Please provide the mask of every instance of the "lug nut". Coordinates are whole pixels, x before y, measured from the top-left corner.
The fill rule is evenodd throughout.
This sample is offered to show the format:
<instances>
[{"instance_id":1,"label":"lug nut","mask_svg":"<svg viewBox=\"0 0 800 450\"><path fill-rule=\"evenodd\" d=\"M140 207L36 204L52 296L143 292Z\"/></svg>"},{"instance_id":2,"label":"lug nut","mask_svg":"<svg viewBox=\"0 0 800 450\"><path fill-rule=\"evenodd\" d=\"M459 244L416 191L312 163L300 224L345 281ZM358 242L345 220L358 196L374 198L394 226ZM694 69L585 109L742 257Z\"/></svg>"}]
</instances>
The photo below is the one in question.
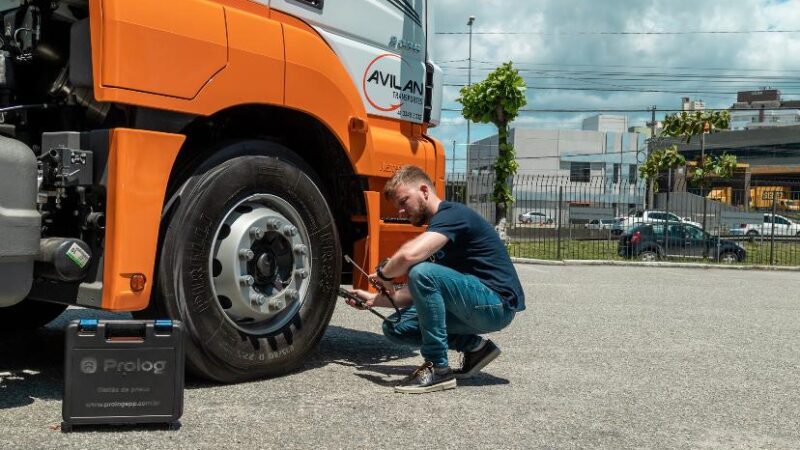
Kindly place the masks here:
<instances>
[{"instance_id":1,"label":"lug nut","mask_svg":"<svg viewBox=\"0 0 800 450\"><path fill-rule=\"evenodd\" d=\"M301 255L305 255L307 252L307 248L305 245L301 244L298 244L293 247L294 252Z\"/></svg>"},{"instance_id":2,"label":"lug nut","mask_svg":"<svg viewBox=\"0 0 800 450\"><path fill-rule=\"evenodd\" d=\"M284 297L286 301L293 301L297 300L298 296L298 292L294 289L290 289L285 292Z\"/></svg>"},{"instance_id":3,"label":"lug nut","mask_svg":"<svg viewBox=\"0 0 800 450\"><path fill-rule=\"evenodd\" d=\"M304 279L308 278L309 274L308 270L306 269L299 269L295 271L295 275L300 278L303 279Z\"/></svg>"},{"instance_id":4,"label":"lug nut","mask_svg":"<svg viewBox=\"0 0 800 450\"><path fill-rule=\"evenodd\" d=\"M267 299L264 295L260 294L255 294L251 296L251 302L259 306L263 306L266 303Z\"/></svg>"},{"instance_id":5,"label":"lug nut","mask_svg":"<svg viewBox=\"0 0 800 450\"><path fill-rule=\"evenodd\" d=\"M263 228L259 227L253 227L249 230L251 237L252 237L256 239L261 239L264 237L265 231Z\"/></svg>"},{"instance_id":6,"label":"lug nut","mask_svg":"<svg viewBox=\"0 0 800 450\"><path fill-rule=\"evenodd\" d=\"M277 298L273 298L269 303L268 307L270 311L274 312L282 309L286 307L286 303L283 299Z\"/></svg>"},{"instance_id":7,"label":"lug nut","mask_svg":"<svg viewBox=\"0 0 800 450\"><path fill-rule=\"evenodd\" d=\"M246 276L242 276L239 280L241 285L246 286L251 286L253 285L255 280L254 280L253 276L247 275Z\"/></svg>"},{"instance_id":8,"label":"lug nut","mask_svg":"<svg viewBox=\"0 0 800 450\"><path fill-rule=\"evenodd\" d=\"M270 219L266 222L266 226L268 230L277 230L279 226L279 222L278 220L273 218L274 219Z\"/></svg>"},{"instance_id":9,"label":"lug nut","mask_svg":"<svg viewBox=\"0 0 800 450\"><path fill-rule=\"evenodd\" d=\"M239 256L240 258L245 260L250 261L254 258L254 252L250 249L241 249L239 252Z\"/></svg>"},{"instance_id":10,"label":"lug nut","mask_svg":"<svg viewBox=\"0 0 800 450\"><path fill-rule=\"evenodd\" d=\"M292 237L296 235L297 233L297 228L291 225L285 225L282 230L283 234L287 237Z\"/></svg>"}]
</instances>

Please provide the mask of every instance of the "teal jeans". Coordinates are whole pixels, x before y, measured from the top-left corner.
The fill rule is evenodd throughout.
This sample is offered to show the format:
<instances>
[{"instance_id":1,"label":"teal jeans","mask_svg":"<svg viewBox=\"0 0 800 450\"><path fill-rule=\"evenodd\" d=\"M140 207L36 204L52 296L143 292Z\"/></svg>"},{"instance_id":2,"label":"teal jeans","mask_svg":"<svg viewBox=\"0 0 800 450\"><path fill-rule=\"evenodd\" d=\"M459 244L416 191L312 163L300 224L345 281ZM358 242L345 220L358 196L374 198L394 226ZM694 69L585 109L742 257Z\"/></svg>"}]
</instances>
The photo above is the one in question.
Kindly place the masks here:
<instances>
[{"instance_id":1,"label":"teal jeans","mask_svg":"<svg viewBox=\"0 0 800 450\"><path fill-rule=\"evenodd\" d=\"M399 322L395 324L384 322L383 328L384 334L392 341L399 344L419 347L424 358L438 367L448 366L447 349L463 352L471 350L481 342L478 335L501 330L511 323L516 313L504 305L499 295L487 287L475 276L463 274L441 265L428 262L421 262L412 267L408 275L408 285L414 305L399 311ZM398 312L388 318L393 321L397 320Z\"/></svg>"}]
</instances>

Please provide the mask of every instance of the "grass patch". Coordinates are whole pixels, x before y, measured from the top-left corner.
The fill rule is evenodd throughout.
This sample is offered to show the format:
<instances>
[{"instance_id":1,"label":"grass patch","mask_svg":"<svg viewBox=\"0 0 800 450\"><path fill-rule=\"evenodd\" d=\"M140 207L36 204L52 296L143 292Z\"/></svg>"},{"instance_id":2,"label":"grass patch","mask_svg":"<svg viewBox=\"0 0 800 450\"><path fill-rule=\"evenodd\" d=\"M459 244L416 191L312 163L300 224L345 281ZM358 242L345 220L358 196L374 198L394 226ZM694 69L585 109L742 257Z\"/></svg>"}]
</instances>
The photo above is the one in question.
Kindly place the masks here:
<instances>
[{"instance_id":1,"label":"grass patch","mask_svg":"<svg viewBox=\"0 0 800 450\"><path fill-rule=\"evenodd\" d=\"M559 259L558 244L557 239L541 239L536 241L520 242L511 242L508 246L509 255L513 257L552 260L565 260L569 259L584 260L608 260L619 261L626 260L617 254L618 246L618 240L574 240L562 239L560 244L561 250ZM787 242L775 242L772 252L775 266L800 266L800 242ZM740 264L755 265L770 265L770 241L756 242L741 242L746 251L746 259ZM677 257L668 259L675 261L701 262L702 260L695 258L684 258ZM715 263L712 259L706 262Z\"/></svg>"}]
</instances>

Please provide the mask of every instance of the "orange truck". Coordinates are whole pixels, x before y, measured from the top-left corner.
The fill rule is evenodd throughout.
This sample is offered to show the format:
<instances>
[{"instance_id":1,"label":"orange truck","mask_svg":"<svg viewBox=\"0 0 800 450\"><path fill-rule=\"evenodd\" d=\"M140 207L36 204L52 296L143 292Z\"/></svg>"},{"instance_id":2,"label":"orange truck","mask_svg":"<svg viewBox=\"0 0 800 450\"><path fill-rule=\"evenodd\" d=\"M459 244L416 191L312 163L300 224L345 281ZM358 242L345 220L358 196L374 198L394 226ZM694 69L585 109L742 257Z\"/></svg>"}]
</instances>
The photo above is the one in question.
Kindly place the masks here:
<instances>
[{"instance_id":1,"label":"orange truck","mask_svg":"<svg viewBox=\"0 0 800 450\"><path fill-rule=\"evenodd\" d=\"M365 284L342 261L347 253L369 269L419 230L404 222L380 195L384 182L402 165L415 163L430 174L440 195L444 192L444 148L426 132L440 121L442 74L428 52L433 34L432 17L424 0L6 0L0 2L3 25L0 55L0 253L0 315L6 330L36 327L51 321L69 305L183 320L187 331L187 366L207 379L230 382L281 374L301 363L323 335L334 309L340 283Z\"/></svg>"}]
</instances>

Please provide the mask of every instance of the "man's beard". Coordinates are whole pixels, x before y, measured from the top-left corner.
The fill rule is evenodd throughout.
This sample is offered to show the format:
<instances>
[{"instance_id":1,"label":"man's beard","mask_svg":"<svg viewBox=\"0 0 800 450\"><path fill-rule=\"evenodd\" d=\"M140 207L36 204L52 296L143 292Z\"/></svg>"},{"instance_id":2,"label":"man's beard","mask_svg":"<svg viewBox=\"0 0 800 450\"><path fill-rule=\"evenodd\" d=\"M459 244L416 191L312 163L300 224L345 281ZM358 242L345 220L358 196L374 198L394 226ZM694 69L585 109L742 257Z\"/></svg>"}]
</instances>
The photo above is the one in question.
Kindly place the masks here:
<instances>
[{"instance_id":1,"label":"man's beard","mask_svg":"<svg viewBox=\"0 0 800 450\"><path fill-rule=\"evenodd\" d=\"M428 223L430 217L426 209L422 209L418 215L413 216L409 218L410 223L415 226L419 227L424 225Z\"/></svg>"}]
</instances>

